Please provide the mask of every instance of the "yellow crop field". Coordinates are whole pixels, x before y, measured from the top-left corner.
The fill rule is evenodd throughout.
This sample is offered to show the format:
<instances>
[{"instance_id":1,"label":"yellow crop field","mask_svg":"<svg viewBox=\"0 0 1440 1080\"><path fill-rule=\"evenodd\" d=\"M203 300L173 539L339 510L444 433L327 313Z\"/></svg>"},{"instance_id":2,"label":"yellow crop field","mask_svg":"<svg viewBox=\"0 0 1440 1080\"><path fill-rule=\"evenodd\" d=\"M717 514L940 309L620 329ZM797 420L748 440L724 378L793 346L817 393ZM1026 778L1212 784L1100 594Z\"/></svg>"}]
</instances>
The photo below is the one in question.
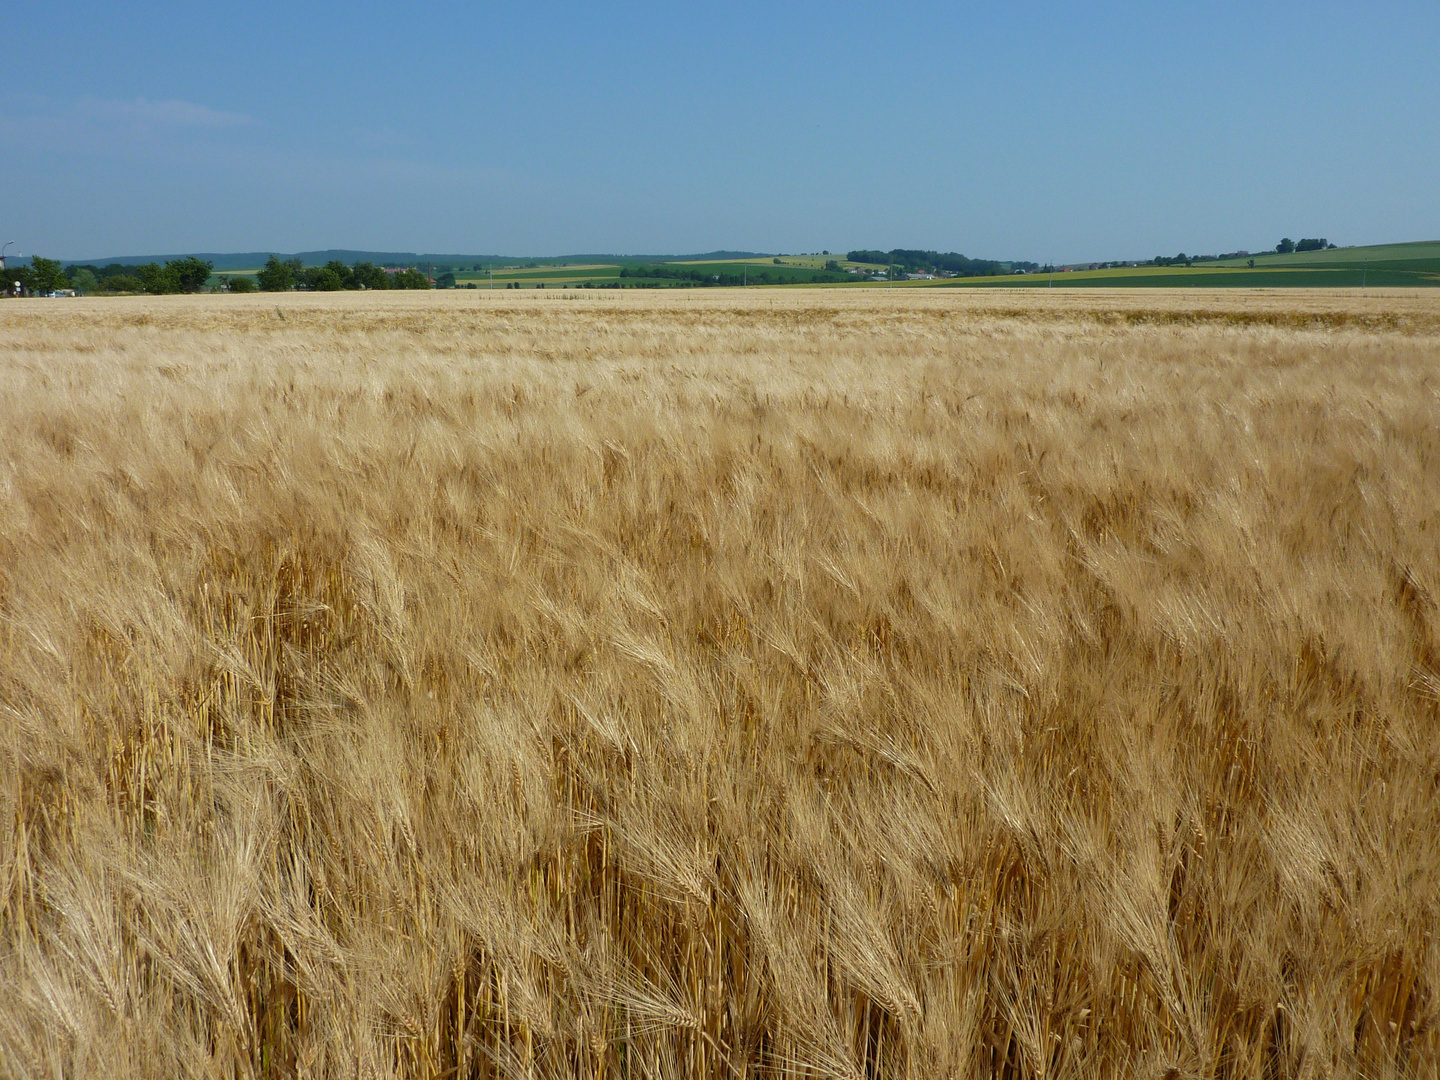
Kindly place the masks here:
<instances>
[{"instance_id":1,"label":"yellow crop field","mask_svg":"<svg viewBox=\"0 0 1440 1080\"><path fill-rule=\"evenodd\" d=\"M1148 1078L1435 1077L1440 1049L1440 295L1401 292L715 291L374 293L0 301L0 1075L37 1077Z\"/></svg>"}]
</instances>

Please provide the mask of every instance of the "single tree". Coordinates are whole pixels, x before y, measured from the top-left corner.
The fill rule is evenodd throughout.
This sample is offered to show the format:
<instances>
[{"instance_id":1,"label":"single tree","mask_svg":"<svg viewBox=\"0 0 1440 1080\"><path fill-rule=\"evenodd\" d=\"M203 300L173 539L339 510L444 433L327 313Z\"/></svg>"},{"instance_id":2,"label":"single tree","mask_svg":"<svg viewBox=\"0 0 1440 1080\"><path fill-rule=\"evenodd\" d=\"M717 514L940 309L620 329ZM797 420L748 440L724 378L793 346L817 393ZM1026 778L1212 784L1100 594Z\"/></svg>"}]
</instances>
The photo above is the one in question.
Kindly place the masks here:
<instances>
[{"instance_id":1,"label":"single tree","mask_svg":"<svg viewBox=\"0 0 1440 1080\"><path fill-rule=\"evenodd\" d=\"M1276 246L1277 253L1284 254L1294 253L1295 249L1295 243L1291 238L1285 237Z\"/></svg>"},{"instance_id":2,"label":"single tree","mask_svg":"<svg viewBox=\"0 0 1440 1080\"><path fill-rule=\"evenodd\" d=\"M173 279L178 286L178 291L189 293L200 292L212 274L213 263L193 257L187 257L183 259L167 261L165 268L168 274L173 275Z\"/></svg>"},{"instance_id":3,"label":"single tree","mask_svg":"<svg viewBox=\"0 0 1440 1080\"><path fill-rule=\"evenodd\" d=\"M259 289L270 292L287 291L293 290L295 283L295 269L288 263L280 261L275 255L271 255L264 266L256 276Z\"/></svg>"},{"instance_id":4,"label":"single tree","mask_svg":"<svg viewBox=\"0 0 1440 1080\"><path fill-rule=\"evenodd\" d=\"M33 255L29 269L20 268L18 278L27 292L43 295L69 286L69 280L65 275L60 261Z\"/></svg>"}]
</instances>

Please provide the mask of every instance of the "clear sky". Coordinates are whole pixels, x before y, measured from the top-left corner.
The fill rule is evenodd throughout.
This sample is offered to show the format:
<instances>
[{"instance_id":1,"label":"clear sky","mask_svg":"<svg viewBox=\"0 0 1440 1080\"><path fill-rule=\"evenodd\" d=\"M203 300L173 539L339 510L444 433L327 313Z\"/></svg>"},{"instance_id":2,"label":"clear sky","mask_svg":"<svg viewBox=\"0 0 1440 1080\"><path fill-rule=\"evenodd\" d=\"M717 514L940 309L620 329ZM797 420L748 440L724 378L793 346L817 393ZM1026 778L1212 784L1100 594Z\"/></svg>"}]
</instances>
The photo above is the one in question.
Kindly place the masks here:
<instances>
[{"instance_id":1,"label":"clear sky","mask_svg":"<svg viewBox=\"0 0 1440 1080\"><path fill-rule=\"evenodd\" d=\"M0 231L22 251L66 258L199 251L354 249L513 254L696 252L721 248L793 252L899 246L956 250L975 257L1071 261L1270 247L1282 236L1323 236L1342 244L1440 238L1440 3L847 4L528 3L388 4L229 3L107 3L8 4L1 20Z\"/></svg>"}]
</instances>

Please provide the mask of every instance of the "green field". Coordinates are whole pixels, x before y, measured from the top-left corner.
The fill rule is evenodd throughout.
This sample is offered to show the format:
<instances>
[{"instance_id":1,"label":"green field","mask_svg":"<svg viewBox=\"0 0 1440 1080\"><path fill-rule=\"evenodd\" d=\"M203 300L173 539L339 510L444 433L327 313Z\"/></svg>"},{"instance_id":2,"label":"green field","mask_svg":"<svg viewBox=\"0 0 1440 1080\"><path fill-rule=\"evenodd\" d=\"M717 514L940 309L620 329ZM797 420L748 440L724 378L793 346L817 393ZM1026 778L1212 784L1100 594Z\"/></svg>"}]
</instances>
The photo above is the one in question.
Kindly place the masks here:
<instances>
[{"instance_id":1,"label":"green field","mask_svg":"<svg viewBox=\"0 0 1440 1080\"><path fill-rule=\"evenodd\" d=\"M928 284L965 287L1205 287L1311 287L1440 287L1440 242L1413 243L1343 248L1283 255L1272 253L1220 261L1195 262L1191 267L1160 267L1146 266L981 278L952 279Z\"/></svg>"},{"instance_id":2,"label":"green field","mask_svg":"<svg viewBox=\"0 0 1440 1080\"><path fill-rule=\"evenodd\" d=\"M616 278L620 269L619 265L582 267L496 268L489 273L482 271L455 271L457 283L462 286L473 281L478 287L487 287L492 279L497 287L516 281L532 286L540 282L563 284L572 284L589 280L611 280Z\"/></svg>"},{"instance_id":3,"label":"green field","mask_svg":"<svg viewBox=\"0 0 1440 1080\"><path fill-rule=\"evenodd\" d=\"M1440 287L1440 266L1426 269L1395 269L1382 266L1319 268L1248 268L1243 265L1235 268L1138 267L1109 270L954 279L923 283L928 286L1031 288L1064 287L1163 288L1192 287L1208 288L1227 287L1265 288L1284 287Z\"/></svg>"},{"instance_id":4,"label":"green field","mask_svg":"<svg viewBox=\"0 0 1440 1080\"><path fill-rule=\"evenodd\" d=\"M572 266L549 265L497 267L490 272L456 272L457 284L462 288L473 282L477 288L504 287L514 282L522 288L539 287L614 286L648 288L703 287L706 282L659 275L634 275L643 267L662 267L669 271L694 272L707 277L736 278L758 284L812 284L811 277L824 272L825 256L783 257L778 265L773 258L716 261L646 260L626 260L602 265ZM845 281L830 284L851 284ZM622 270L630 271L622 277Z\"/></svg>"},{"instance_id":5,"label":"green field","mask_svg":"<svg viewBox=\"0 0 1440 1080\"><path fill-rule=\"evenodd\" d=\"M1422 263L1440 267L1440 241L1423 241L1410 243L1337 248L1284 255L1273 253L1251 255L1257 267L1338 266L1359 263L1373 264L1377 262L1401 264ZM1248 257L1206 263L1197 265L1228 267L1247 265Z\"/></svg>"},{"instance_id":6,"label":"green field","mask_svg":"<svg viewBox=\"0 0 1440 1080\"><path fill-rule=\"evenodd\" d=\"M674 288L701 287L707 283L657 275L632 276L640 267L657 266L761 284L824 287L914 288L996 288L1110 287L1115 288L1440 287L1440 241L1423 242L1342 248L1291 254L1263 253L1239 259L1198 262L1189 267L1138 266L1109 269L896 282L843 281L815 283L810 279L833 257L845 268L855 265L837 255L783 255L778 266L772 256L718 261L626 258L580 264L571 259L517 261L491 267L490 271L454 270L458 287L495 288L577 287ZM224 271L227 277L255 273L257 269Z\"/></svg>"},{"instance_id":7,"label":"green field","mask_svg":"<svg viewBox=\"0 0 1440 1080\"><path fill-rule=\"evenodd\" d=\"M996 288L1108 287L1117 288L1435 287L1440 285L1440 241L1332 249L1287 255L1255 254L1255 267L1248 266L1249 258L1195 263L1189 267L1144 266L1038 274L878 283L860 281L829 283L818 287L921 288ZM524 287L542 283L553 286L591 283L597 286L656 287L687 287L697 283L655 278L619 277L623 261L581 269L570 267L507 268L494 274L496 286L515 280ZM664 265L723 275L767 274L775 284L810 285L810 275L824 267L826 256L786 256L778 267L770 257L719 262L667 261ZM484 275L456 275L461 285L472 279L484 288ZM632 268L643 263L636 261L627 263ZM854 265L840 259L842 267Z\"/></svg>"}]
</instances>

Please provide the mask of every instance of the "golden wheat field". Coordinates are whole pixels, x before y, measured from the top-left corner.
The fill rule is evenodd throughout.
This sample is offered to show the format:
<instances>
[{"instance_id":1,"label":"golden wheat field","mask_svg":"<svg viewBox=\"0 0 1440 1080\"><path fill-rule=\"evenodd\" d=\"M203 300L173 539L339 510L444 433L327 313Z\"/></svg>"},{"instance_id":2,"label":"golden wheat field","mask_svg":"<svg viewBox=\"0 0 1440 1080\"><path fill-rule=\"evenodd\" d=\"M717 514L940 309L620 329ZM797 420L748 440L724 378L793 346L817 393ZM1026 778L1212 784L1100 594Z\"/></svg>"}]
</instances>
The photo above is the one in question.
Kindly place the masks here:
<instances>
[{"instance_id":1,"label":"golden wheat field","mask_svg":"<svg viewBox=\"0 0 1440 1080\"><path fill-rule=\"evenodd\" d=\"M1440 1053L1440 296L1416 294L718 291L663 294L352 294L0 302L0 1075L20 1077L1104 1078L1434 1077Z\"/></svg>"}]
</instances>

